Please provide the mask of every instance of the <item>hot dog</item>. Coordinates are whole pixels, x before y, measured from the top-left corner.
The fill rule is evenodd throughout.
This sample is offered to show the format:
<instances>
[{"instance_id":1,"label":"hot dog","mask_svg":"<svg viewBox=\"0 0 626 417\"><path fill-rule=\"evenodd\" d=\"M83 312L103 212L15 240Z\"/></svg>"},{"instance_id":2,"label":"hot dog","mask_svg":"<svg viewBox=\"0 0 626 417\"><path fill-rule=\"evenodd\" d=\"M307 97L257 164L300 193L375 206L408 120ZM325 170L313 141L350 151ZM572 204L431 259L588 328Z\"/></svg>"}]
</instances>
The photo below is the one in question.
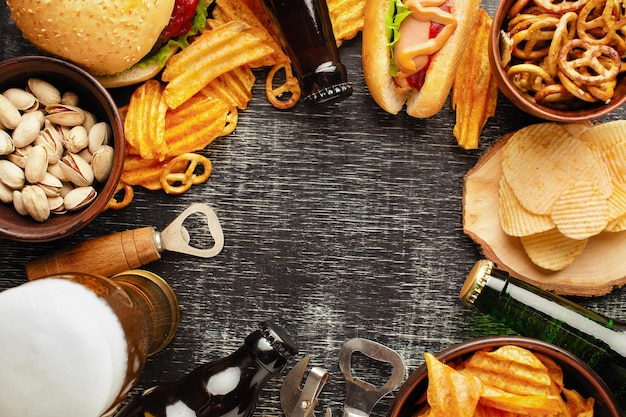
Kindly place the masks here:
<instances>
[{"instance_id":1,"label":"hot dog","mask_svg":"<svg viewBox=\"0 0 626 417\"><path fill-rule=\"evenodd\" d=\"M452 86L459 60L471 30L475 23L481 3L480 0L366 0L362 39L362 61L365 80L371 95L380 107L389 113L396 114L406 105L406 112L411 116L419 118L427 118L439 112L443 106Z\"/></svg>"}]
</instances>

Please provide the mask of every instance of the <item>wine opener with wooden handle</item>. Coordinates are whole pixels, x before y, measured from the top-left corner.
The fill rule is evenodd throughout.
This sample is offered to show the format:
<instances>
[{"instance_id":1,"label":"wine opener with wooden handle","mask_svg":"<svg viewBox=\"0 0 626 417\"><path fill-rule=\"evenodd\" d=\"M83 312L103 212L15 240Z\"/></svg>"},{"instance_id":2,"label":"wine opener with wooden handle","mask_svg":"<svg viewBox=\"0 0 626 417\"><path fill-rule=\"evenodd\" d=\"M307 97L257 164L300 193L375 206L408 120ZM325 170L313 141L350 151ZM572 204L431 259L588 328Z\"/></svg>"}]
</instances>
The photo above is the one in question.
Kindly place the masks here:
<instances>
[{"instance_id":1,"label":"wine opener with wooden handle","mask_svg":"<svg viewBox=\"0 0 626 417\"><path fill-rule=\"evenodd\" d=\"M107 235L84 242L75 246L56 251L30 262L26 266L27 279L31 280L63 272L81 272L110 277L116 274L145 265L160 259L163 251L171 251L206 258L214 257L222 250L224 242L223 232L218 217L209 205L194 202L160 233L152 227L145 227ZM209 249L191 245L189 232L183 224L188 217L199 214L206 217L208 231L214 243Z\"/></svg>"}]
</instances>

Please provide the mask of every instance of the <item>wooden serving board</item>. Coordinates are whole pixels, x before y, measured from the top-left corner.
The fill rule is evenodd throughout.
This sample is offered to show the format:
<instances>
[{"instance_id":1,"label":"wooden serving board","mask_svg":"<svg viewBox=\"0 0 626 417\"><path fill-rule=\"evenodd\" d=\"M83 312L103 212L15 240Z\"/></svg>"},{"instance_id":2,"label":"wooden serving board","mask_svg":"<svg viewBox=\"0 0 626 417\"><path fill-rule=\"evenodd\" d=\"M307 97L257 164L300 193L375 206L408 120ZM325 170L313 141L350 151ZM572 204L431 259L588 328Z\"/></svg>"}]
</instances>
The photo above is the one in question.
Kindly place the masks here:
<instances>
[{"instance_id":1,"label":"wooden serving board","mask_svg":"<svg viewBox=\"0 0 626 417\"><path fill-rule=\"evenodd\" d=\"M605 232L590 239L584 251L569 267L557 272L546 270L533 264L526 254L518 238L506 235L500 226L499 209L499 183L502 173L502 158L503 148L510 135L507 135L497 141L465 176L463 194L463 231L480 246L484 256L495 263L500 268L514 276L541 288L561 295L582 296L588 297L604 295L626 284L626 232L612 233Z\"/></svg>"}]
</instances>

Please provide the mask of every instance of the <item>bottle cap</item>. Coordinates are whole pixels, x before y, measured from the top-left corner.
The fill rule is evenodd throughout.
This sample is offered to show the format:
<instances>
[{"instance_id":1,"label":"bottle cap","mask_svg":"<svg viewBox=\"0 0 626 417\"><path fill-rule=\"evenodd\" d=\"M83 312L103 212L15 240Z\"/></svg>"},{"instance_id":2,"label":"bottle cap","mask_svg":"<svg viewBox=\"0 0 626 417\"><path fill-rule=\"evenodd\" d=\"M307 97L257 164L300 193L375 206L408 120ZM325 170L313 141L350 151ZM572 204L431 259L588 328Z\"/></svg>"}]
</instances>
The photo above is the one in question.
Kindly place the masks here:
<instances>
[{"instance_id":1,"label":"bottle cap","mask_svg":"<svg viewBox=\"0 0 626 417\"><path fill-rule=\"evenodd\" d=\"M330 104L348 98L353 92L352 86L347 81L347 73L344 65L338 62L337 63L330 61L319 66L312 72L303 76L300 82L304 102L308 104Z\"/></svg>"},{"instance_id":2,"label":"bottle cap","mask_svg":"<svg viewBox=\"0 0 626 417\"><path fill-rule=\"evenodd\" d=\"M467 306L472 306L477 298L485 287L488 277L491 273L494 263L488 260L479 260L470 271L462 288L460 294L461 299Z\"/></svg>"},{"instance_id":3,"label":"bottle cap","mask_svg":"<svg viewBox=\"0 0 626 417\"><path fill-rule=\"evenodd\" d=\"M274 350L275 350L288 360L293 357L298 353L298 349L295 343L283 328L269 321L265 321L260 324L261 331L263 336L270 344Z\"/></svg>"}]
</instances>

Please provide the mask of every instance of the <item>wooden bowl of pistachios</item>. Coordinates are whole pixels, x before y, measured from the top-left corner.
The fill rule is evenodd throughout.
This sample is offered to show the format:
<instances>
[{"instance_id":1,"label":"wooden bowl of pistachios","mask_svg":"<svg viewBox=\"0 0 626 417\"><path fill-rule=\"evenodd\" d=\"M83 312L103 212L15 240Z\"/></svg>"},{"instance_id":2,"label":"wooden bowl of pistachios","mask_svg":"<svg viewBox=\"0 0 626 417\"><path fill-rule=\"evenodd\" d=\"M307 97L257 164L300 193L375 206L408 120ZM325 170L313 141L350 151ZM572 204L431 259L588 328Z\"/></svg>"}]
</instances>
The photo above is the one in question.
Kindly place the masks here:
<instances>
[{"instance_id":1,"label":"wooden bowl of pistachios","mask_svg":"<svg viewBox=\"0 0 626 417\"><path fill-rule=\"evenodd\" d=\"M122 172L125 147L122 122L116 105L106 89L88 73L75 65L59 59L45 56L23 56L9 59L0 63L0 237L18 241L41 242L56 240L71 235L86 226L105 210L114 194Z\"/></svg>"}]
</instances>

